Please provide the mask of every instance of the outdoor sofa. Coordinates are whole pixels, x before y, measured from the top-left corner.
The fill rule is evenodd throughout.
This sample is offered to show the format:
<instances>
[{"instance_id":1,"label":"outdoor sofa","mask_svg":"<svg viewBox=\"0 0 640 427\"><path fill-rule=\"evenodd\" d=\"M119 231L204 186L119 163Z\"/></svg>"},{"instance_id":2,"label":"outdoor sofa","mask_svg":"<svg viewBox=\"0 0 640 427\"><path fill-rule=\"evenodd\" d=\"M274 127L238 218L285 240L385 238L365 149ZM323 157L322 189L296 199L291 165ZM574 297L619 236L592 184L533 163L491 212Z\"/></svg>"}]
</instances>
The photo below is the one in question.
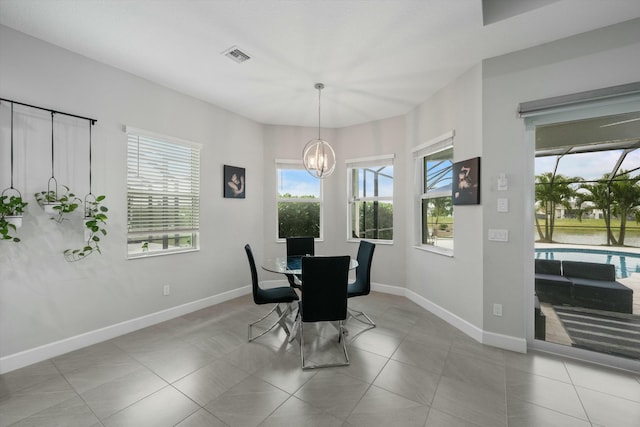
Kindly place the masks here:
<instances>
[{"instance_id":1,"label":"outdoor sofa","mask_svg":"<svg viewBox=\"0 0 640 427\"><path fill-rule=\"evenodd\" d=\"M535 259L535 288L538 299L542 302L558 305L566 305L624 313L633 313L633 290L617 281L615 277L615 267L611 264L594 263L577 261L566 261Z\"/></svg>"}]
</instances>

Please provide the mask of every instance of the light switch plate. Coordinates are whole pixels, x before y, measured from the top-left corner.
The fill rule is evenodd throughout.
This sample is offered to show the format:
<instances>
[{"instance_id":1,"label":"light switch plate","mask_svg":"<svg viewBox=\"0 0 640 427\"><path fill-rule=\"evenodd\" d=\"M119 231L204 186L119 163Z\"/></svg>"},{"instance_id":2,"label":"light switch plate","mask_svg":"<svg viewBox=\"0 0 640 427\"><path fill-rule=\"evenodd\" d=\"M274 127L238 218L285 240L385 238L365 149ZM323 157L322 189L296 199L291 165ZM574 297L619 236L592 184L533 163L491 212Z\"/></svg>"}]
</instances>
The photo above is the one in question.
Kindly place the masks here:
<instances>
[{"instance_id":1,"label":"light switch plate","mask_svg":"<svg viewBox=\"0 0 640 427\"><path fill-rule=\"evenodd\" d=\"M508 230L504 229L489 229L488 232L488 240L492 241L507 242L508 240Z\"/></svg>"},{"instance_id":2,"label":"light switch plate","mask_svg":"<svg viewBox=\"0 0 640 427\"><path fill-rule=\"evenodd\" d=\"M508 188L508 183L507 178L505 173L500 173L498 179L498 183L497 190L500 191L506 191Z\"/></svg>"}]
</instances>

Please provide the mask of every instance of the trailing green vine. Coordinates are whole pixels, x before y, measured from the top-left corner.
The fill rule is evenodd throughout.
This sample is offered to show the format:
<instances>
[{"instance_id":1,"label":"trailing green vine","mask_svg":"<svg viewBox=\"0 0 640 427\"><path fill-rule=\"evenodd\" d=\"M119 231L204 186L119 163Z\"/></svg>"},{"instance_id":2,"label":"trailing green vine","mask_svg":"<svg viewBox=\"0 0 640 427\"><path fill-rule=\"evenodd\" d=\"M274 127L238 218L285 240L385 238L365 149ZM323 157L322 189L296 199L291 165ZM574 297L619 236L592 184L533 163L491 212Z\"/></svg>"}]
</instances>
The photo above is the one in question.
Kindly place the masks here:
<instances>
[{"instance_id":1,"label":"trailing green vine","mask_svg":"<svg viewBox=\"0 0 640 427\"><path fill-rule=\"evenodd\" d=\"M101 237L108 235L105 228L106 224L108 208L102 204L106 196L100 195L94 199L85 201L85 213L84 224L88 232L88 236L86 244L82 249L68 249L64 251L65 259L70 262L78 261L85 258L95 252L101 253L100 247Z\"/></svg>"},{"instance_id":2,"label":"trailing green vine","mask_svg":"<svg viewBox=\"0 0 640 427\"><path fill-rule=\"evenodd\" d=\"M74 212L79 206L81 200L75 196L75 194L70 191L69 187L62 185L65 191L61 196L58 196L57 192L51 190L35 193L35 198L38 203L45 211L49 210L55 215L50 218L59 223L61 223L69 218L64 217Z\"/></svg>"}]
</instances>

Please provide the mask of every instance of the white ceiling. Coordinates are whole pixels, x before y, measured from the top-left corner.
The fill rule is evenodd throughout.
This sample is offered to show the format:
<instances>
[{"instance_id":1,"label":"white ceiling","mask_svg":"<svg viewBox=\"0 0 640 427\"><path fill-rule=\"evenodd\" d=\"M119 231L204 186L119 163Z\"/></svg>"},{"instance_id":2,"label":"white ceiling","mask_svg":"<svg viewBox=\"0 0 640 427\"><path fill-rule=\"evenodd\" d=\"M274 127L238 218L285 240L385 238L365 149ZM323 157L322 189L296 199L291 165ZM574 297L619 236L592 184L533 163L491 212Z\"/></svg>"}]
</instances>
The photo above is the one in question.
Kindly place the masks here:
<instances>
[{"instance_id":1,"label":"white ceiling","mask_svg":"<svg viewBox=\"0 0 640 427\"><path fill-rule=\"evenodd\" d=\"M640 0L484 0L493 6L527 2L529 11L504 19L505 13L494 13L502 19L483 27L482 0L102 0L0 0L0 24L4 25L229 110L261 123L309 126L318 126L316 81L326 84L322 94L322 127L342 127L406 113L481 60L627 20L640 17ZM253 57L240 65L221 54L234 45Z\"/></svg>"}]
</instances>

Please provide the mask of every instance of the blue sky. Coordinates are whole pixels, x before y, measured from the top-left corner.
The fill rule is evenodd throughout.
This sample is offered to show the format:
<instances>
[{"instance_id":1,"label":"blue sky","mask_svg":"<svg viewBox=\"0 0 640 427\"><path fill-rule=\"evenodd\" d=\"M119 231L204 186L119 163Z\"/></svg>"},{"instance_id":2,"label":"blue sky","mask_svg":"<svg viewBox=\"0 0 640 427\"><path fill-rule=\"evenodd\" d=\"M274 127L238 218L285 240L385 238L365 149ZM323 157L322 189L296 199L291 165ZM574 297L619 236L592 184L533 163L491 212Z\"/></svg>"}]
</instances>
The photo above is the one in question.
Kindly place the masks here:
<instances>
[{"instance_id":1,"label":"blue sky","mask_svg":"<svg viewBox=\"0 0 640 427\"><path fill-rule=\"evenodd\" d=\"M289 193L293 196L305 196L312 195L316 197L320 197L320 180L312 176L304 169L278 169L278 193L281 194Z\"/></svg>"},{"instance_id":2,"label":"blue sky","mask_svg":"<svg viewBox=\"0 0 640 427\"><path fill-rule=\"evenodd\" d=\"M320 197L320 180L312 176L304 169L278 169L278 193L281 194L289 193L293 196L305 196L312 195L316 197ZM379 195L384 196L393 196L393 180L384 177L379 180ZM393 176L393 166L387 166L384 172ZM367 196L372 196L372 186L369 187ZM362 188L362 179L360 181L360 188ZM367 185L372 185L370 179ZM361 179L363 174L360 174ZM330 177L325 179L331 179Z\"/></svg>"},{"instance_id":3,"label":"blue sky","mask_svg":"<svg viewBox=\"0 0 640 427\"><path fill-rule=\"evenodd\" d=\"M581 177L588 180L601 178L606 173L610 173L618 160L622 150L600 151L599 152L575 154L566 156L561 159L559 164L557 173L570 177ZM535 174L538 175L547 172L552 172L555 166L556 156L550 156L536 158L535 165ZM640 166L640 152L637 150L628 154L621 166L622 169L628 170L636 168ZM637 170L634 175L638 174Z\"/></svg>"}]
</instances>

